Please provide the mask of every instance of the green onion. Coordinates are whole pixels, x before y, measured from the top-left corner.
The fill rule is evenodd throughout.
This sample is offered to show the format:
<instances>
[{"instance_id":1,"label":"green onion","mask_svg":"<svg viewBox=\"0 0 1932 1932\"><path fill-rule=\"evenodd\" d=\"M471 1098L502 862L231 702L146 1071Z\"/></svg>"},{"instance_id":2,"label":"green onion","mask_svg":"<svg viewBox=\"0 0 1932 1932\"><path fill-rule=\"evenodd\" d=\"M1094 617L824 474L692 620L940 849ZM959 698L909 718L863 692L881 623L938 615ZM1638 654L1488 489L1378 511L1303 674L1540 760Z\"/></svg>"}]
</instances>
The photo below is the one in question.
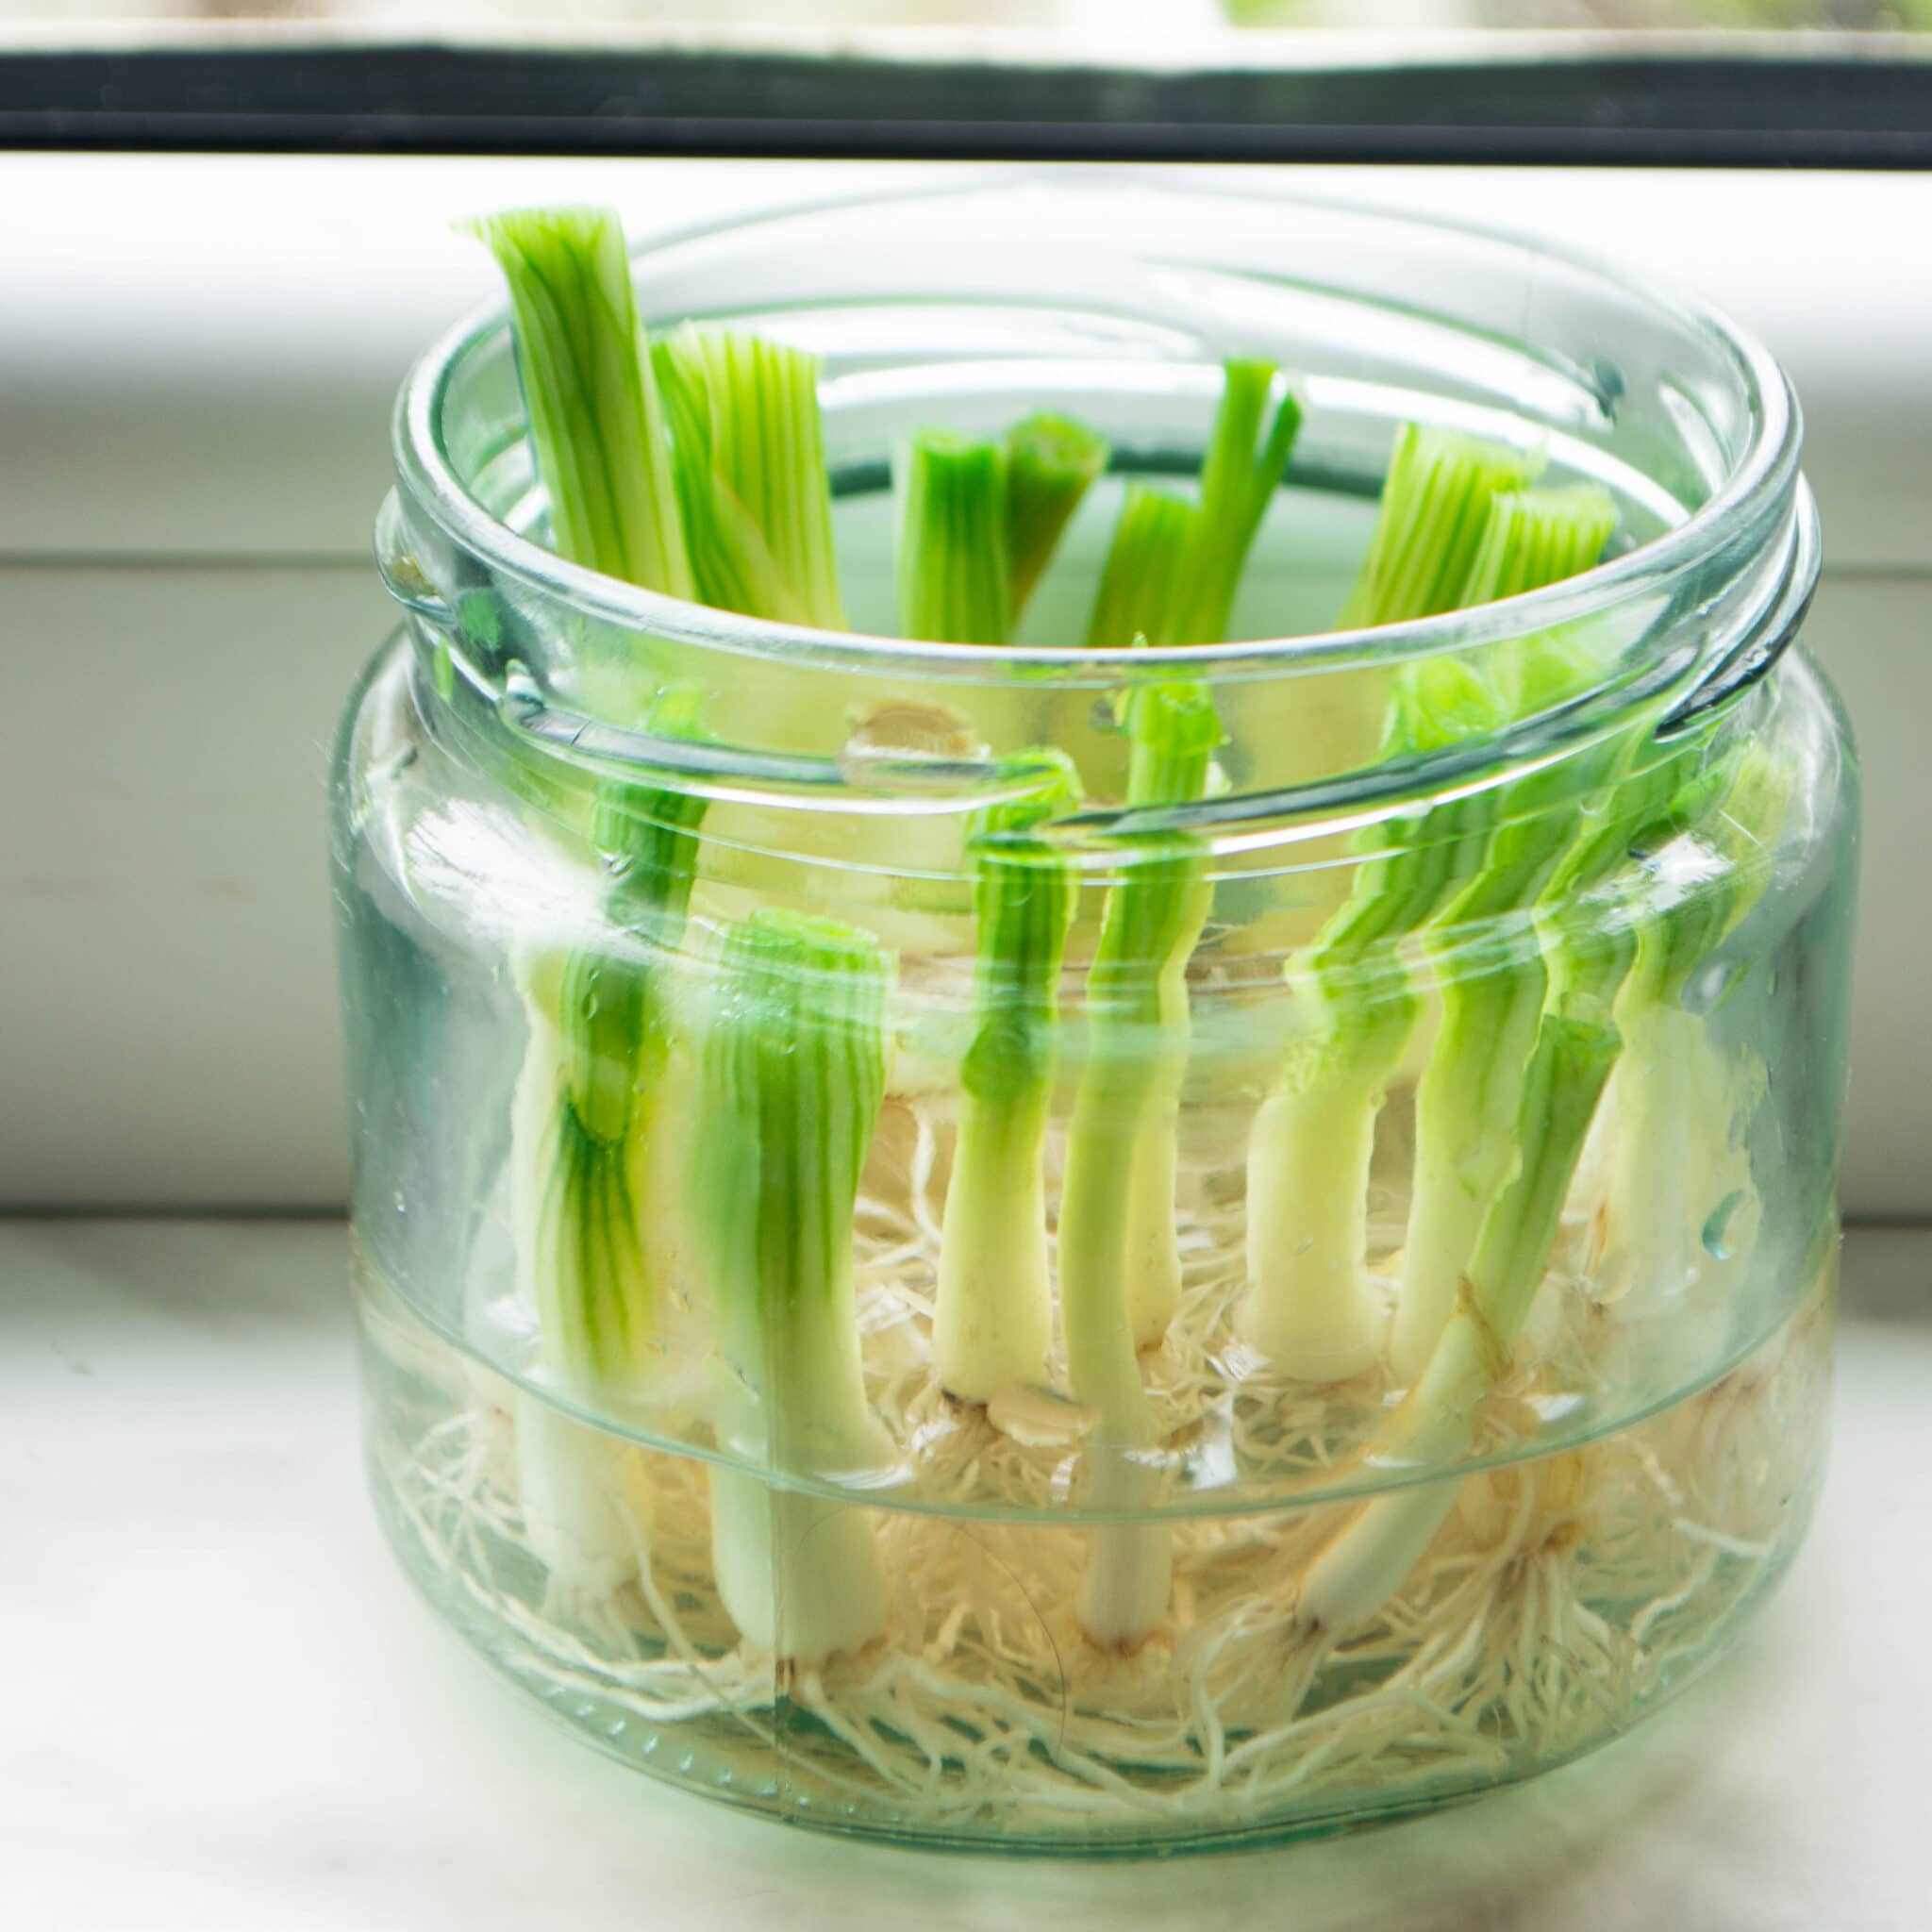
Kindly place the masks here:
<instances>
[{"instance_id":1,"label":"green onion","mask_svg":"<svg viewBox=\"0 0 1932 1932\"><path fill-rule=\"evenodd\" d=\"M521 1273L537 1311L550 1371L579 1397L632 1391L652 1367L662 1286L652 1278L645 1232L652 1215L650 1115L670 1037L660 959L675 948L690 893L702 801L674 788L612 781L596 788L588 832L607 869L602 908L613 940L560 958L533 955L522 966L531 1030L512 1133L512 1218ZM570 560L677 596L692 590L663 412L641 341L621 225L608 211L569 208L502 215L474 227L495 255L508 284L519 370L556 550ZM635 1568L636 1537L612 1502L608 1443L534 1400L519 1403L517 1446L528 1538L558 1584L591 1591L613 1589ZM691 735L695 724L686 699L660 700L642 723L656 736Z\"/></svg>"},{"instance_id":2,"label":"green onion","mask_svg":"<svg viewBox=\"0 0 1932 1932\"><path fill-rule=\"evenodd\" d=\"M1126 490L1098 590L1087 637L1090 649L1124 649L1140 641L1158 646L1175 642L1176 621L1199 514L1195 507L1166 491L1133 483Z\"/></svg>"},{"instance_id":3,"label":"green onion","mask_svg":"<svg viewBox=\"0 0 1932 1932\"><path fill-rule=\"evenodd\" d=\"M868 1643L883 1627L888 1584L870 1522L862 1507L781 1486L788 1477L854 1478L890 1467L895 1449L865 1398L852 1275L853 1221L860 1175L885 1090L888 959L871 935L824 920L765 908L725 934L703 1050L693 1189L722 1354L730 1376L720 1434L733 1455L779 1474L779 1484L740 1468L717 1468L712 1479L714 1564L725 1607L748 1641L785 1662L807 1664Z\"/></svg>"},{"instance_id":4,"label":"green onion","mask_svg":"<svg viewBox=\"0 0 1932 1932\"><path fill-rule=\"evenodd\" d=\"M1005 440L1008 517L1008 624L1016 624L1081 502L1108 465L1109 451L1107 441L1087 425L1058 413L1038 412L1016 424Z\"/></svg>"},{"instance_id":5,"label":"green onion","mask_svg":"<svg viewBox=\"0 0 1932 1932\"><path fill-rule=\"evenodd\" d=\"M1180 1292L1174 1224L1176 1109L1187 1041L1186 969L1211 899L1204 852L1190 834L1158 832L1137 841L1108 898L1087 982L1088 1047L1070 1131L1061 1199L1058 1251L1061 1320L1072 1391L1096 1414L1094 1507L1125 1512L1139 1507L1154 1478L1143 1456L1153 1445L1153 1420L1139 1369L1138 1350L1164 1334ZM1221 727L1207 689L1191 681L1130 686L1119 703L1120 719L1133 747L1131 805L1176 804L1202 796ZM1158 1524L1098 1528L1080 1603L1081 1624L1105 1648L1130 1650L1145 1640L1166 1610L1172 1559L1165 1530Z\"/></svg>"},{"instance_id":6,"label":"green onion","mask_svg":"<svg viewBox=\"0 0 1932 1932\"><path fill-rule=\"evenodd\" d=\"M1062 1192L1058 1254L1062 1325L1073 1393L1095 1412L1093 1506L1126 1512L1142 1506L1156 1476L1145 1459L1154 1428L1137 1355L1161 1341L1179 1304L1182 1284L1175 1219L1178 1103L1189 1044L1186 968L1210 908L1206 853L1194 836L1168 831L1138 839L1108 900L1088 979L1089 1050L1071 1124ZM1301 419L1291 397L1269 409L1277 373L1270 364L1229 363L1204 464L1200 505L1136 485L1126 491L1088 633L1092 647L1215 641L1223 634L1251 543L1280 479ZM1130 683L1116 699L1117 717L1130 747L1126 802L1133 808L1187 805L1204 796L1223 728L1208 686L1189 679ZM1083 1629L1102 1648L1133 1650L1165 1615L1172 1572L1169 1536L1158 1524L1097 1527L1078 1608Z\"/></svg>"},{"instance_id":7,"label":"green onion","mask_svg":"<svg viewBox=\"0 0 1932 1932\"><path fill-rule=\"evenodd\" d=\"M564 558L671 595L691 596L693 581L682 531L662 409L647 358L639 355L641 334L628 259L619 218L609 209L570 208L504 213L467 225L492 250L508 284L519 370L538 469L547 491L553 548Z\"/></svg>"},{"instance_id":8,"label":"green onion","mask_svg":"<svg viewBox=\"0 0 1932 1932\"><path fill-rule=\"evenodd\" d=\"M1588 790L1606 781L1627 755L1627 738L1553 765L1491 792L1487 807L1497 825L1480 871L1443 910L1437 924L1454 952L1436 950L1441 979L1441 1028L1417 1090L1416 1150L1409 1218L1390 1352L1391 1367L1402 1381L1418 1374L1446 1321L1486 1214L1515 1164L1519 1098L1547 991L1547 975L1528 913L1573 840ZM1614 525L1615 508L1601 491L1510 492L1495 498L1462 602L1472 605L1557 582L1595 563ZM1541 714L1587 686L1593 668L1588 653L1552 639L1534 636L1501 647L1509 714L1519 718Z\"/></svg>"},{"instance_id":9,"label":"green onion","mask_svg":"<svg viewBox=\"0 0 1932 1932\"><path fill-rule=\"evenodd\" d=\"M1243 1336L1290 1377L1317 1382L1343 1379L1366 1370L1379 1355L1381 1316L1365 1275L1369 1172L1382 1101L1421 1011L1420 994L1396 945L1436 915L1479 859L1490 802L1478 795L1432 807L1413 824L1392 819L1363 835L1352 892L1288 971L1300 1024L1278 1088L1257 1114L1249 1155L1248 1220L1249 1286L1241 1315ZM1406 666L1396 676L1384 733L1381 757L1415 758L1478 738L1496 727L1503 711L1491 684L1457 658L1435 658Z\"/></svg>"},{"instance_id":10,"label":"green onion","mask_svg":"<svg viewBox=\"0 0 1932 1932\"><path fill-rule=\"evenodd\" d=\"M1141 485L1128 487L1099 589L1088 640L1094 648L1174 643L1187 626L1189 608L1227 610L1262 510L1276 486L1300 418L1291 399L1266 412L1275 373L1269 364L1230 363L1204 468L1203 494L1234 527L1208 541L1202 508ZM1174 1223L1175 1111L1189 1045L1184 971L1208 912L1204 857L1191 841L1162 845L1158 871L1142 858L1108 900L1094 970L1137 929L1136 895L1167 892L1166 873L1196 879L1184 896L1195 908L1194 923L1171 936L1172 956L1155 963L1168 989L1156 1024L1164 1037L1152 1047L1136 1048L1149 1060L1148 1120L1136 1138L1137 1168L1124 1199L1127 1306L1137 1347L1158 1346L1178 1305L1181 1280ZM1199 800L1208 785L1212 752L1224 736L1206 685L1185 681L1129 685L1116 700L1117 718L1130 747L1125 795L1130 806L1182 805Z\"/></svg>"},{"instance_id":11,"label":"green onion","mask_svg":"<svg viewBox=\"0 0 1932 1932\"><path fill-rule=\"evenodd\" d=\"M1008 556L1008 512L1007 451L1003 444L928 429L913 436L900 462L901 522L898 558L899 622L905 637L938 641L998 644L1006 642L1013 608Z\"/></svg>"},{"instance_id":12,"label":"green onion","mask_svg":"<svg viewBox=\"0 0 1932 1932\"><path fill-rule=\"evenodd\" d=\"M1301 408L1291 394L1274 395L1280 373L1274 364L1257 360L1231 360L1224 366L1224 385L1203 467L1193 548L1179 584L1174 641L1214 643L1225 640L1240 578L1259 526L1279 488L1301 425Z\"/></svg>"},{"instance_id":13,"label":"green onion","mask_svg":"<svg viewBox=\"0 0 1932 1932\"><path fill-rule=\"evenodd\" d=\"M691 892L704 801L679 790L606 785L597 795L591 838L613 878L603 910L619 937L608 947L568 954L551 969L530 972L534 1058L525 1075L548 1091L541 1145L517 1166L536 1193L526 1257L547 1355L569 1380L588 1390L633 1387L655 1363L658 1286L649 1277L642 1235L648 1211L644 1183L653 1097L667 1057L671 1034L663 970L655 960L675 947ZM655 708L645 726L656 735L693 735L688 700L675 694Z\"/></svg>"},{"instance_id":14,"label":"green onion","mask_svg":"<svg viewBox=\"0 0 1932 1932\"><path fill-rule=\"evenodd\" d=\"M1507 1370L1511 1348L1542 1278L1567 1191L1617 1050L1617 1031L1605 1018L1559 1009L1544 1019L1523 1088L1522 1158L1515 1175L1489 1214L1464 1289L1421 1377L1374 1444L1374 1461L1424 1467L1467 1449L1477 1406ZM1311 1564L1303 1581L1295 1621L1302 1631L1324 1638L1343 1634L1376 1612L1421 1557L1457 1498L1454 1481L1419 1484L1366 1504Z\"/></svg>"},{"instance_id":15,"label":"green onion","mask_svg":"<svg viewBox=\"0 0 1932 1932\"><path fill-rule=\"evenodd\" d=\"M830 497L818 392L820 361L803 351L753 336L685 324L654 346L651 358L670 410L678 491L700 601L753 616L833 629L846 627L832 540Z\"/></svg>"},{"instance_id":16,"label":"green onion","mask_svg":"<svg viewBox=\"0 0 1932 1932\"><path fill-rule=\"evenodd\" d=\"M1514 450L1432 426L1408 424L1398 433L1369 551L1337 624L1340 628L1368 627L1415 620L1460 608L1483 545L1491 501L1498 495L1525 489L1529 476L1528 461Z\"/></svg>"},{"instance_id":17,"label":"green onion","mask_svg":"<svg viewBox=\"0 0 1932 1932\"><path fill-rule=\"evenodd\" d=\"M1580 485L1562 489L1506 491L1491 498L1480 541L1454 608L1462 608L1522 594L1572 578L1594 567L1615 529L1616 508L1608 494L1597 486Z\"/></svg>"},{"instance_id":18,"label":"green onion","mask_svg":"<svg viewBox=\"0 0 1932 1932\"><path fill-rule=\"evenodd\" d=\"M1204 460L1198 503L1191 503L1146 485L1128 486L1088 630L1089 648L1124 648L1139 641L1155 645L1218 642L1224 639L1242 570L1265 513L1279 486L1302 420L1299 407L1290 393L1274 399L1279 372L1269 362L1236 360L1225 364L1223 388Z\"/></svg>"},{"instance_id":19,"label":"green onion","mask_svg":"<svg viewBox=\"0 0 1932 1932\"><path fill-rule=\"evenodd\" d=\"M1728 1154L1727 1134L1699 1131L1699 1098L1723 1093L1727 1081L1713 1056L1702 1017L1684 1004L1690 981L1763 887L1788 808L1792 775L1786 762L1752 743L1726 755L1681 805L1677 825L1667 826L1641 858L1649 878L1645 901L1657 910L1639 934L1636 961L1617 1005L1618 1022L1627 1042L1614 1080L1608 1188L1610 1270L1621 1277L1623 1291L1612 1306L1625 1323L1672 1312L1677 1320L1673 1348L1681 1348L1696 1275L1715 1259L1701 1240L1703 1225L1726 1190L1706 1164ZM1706 1307L1714 1321L1726 1311Z\"/></svg>"},{"instance_id":20,"label":"green onion","mask_svg":"<svg viewBox=\"0 0 1932 1932\"><path fill-rule=\"evenodd\" d=\"M1367 1192L1376 1120L1422 1008L1412 973L1395 948L1437 916L1478 865L1496 798L1480 792L1433 808L1414 825L1391 821L1365 833L1351 893L1289 971L1302 1022L1280 1088L1258 1112L1249 1157L1249 1290L1241 1317L1245 1337L1290 1377L1322 1383L1365 1372L1380 1356L1382 1315L1366 1277ZM1345 626L1391 624L1457 608L1471 587L1496 500L1522 489L1527 466L1516 452L1452 432L1409 424L1399 433L1367 555L1341 621ZM1492 732L1507 714L1494 678L1457 660L1438 658L1407 665L1394 675L1378 759L1420 757Z\"/></svg>"},{"instance_id":21,"label":"green onion","mask_svg":"<svg viewBox=\"0 0 1932 1932\"><path fill-rule=\"evenodd\" d=\"M1056 1069L1058 991L1067 934L1077 902L1077 882L1066 858L1034 828L1077 802L1077 776L1060 754L1039 750L1009 761L1018 791L978 815L968 839L976 865L977 955L973 999L974 1037L961 1066L962 1109L944 1212L934 1319L934 1357L942 1387L958 1398L984 1404L1003 1389L1041 1379L1051 1321L1043 1160Z\"/></svg>"},{"instance_id":22,"label":"green onion","mask_svg":"<svg viewBox=\"0 0 1932 1932\"><path fill-rule=\"evenodd\" d=\"M1639 765L1614 791L1598 824L1575 839L1549 888L1542 946L1551 990L1521 1091L1515 1171L1485 1218L1474 1257L1420 1375L1369 1452L1374 1460L1427 1467L1468 1452L1479 1405L1504 1376L1547 1267L1560 1215L1624 1037L1616 1017L1641 958L1663 958L1665 974L1641 998L1702 960L1748 911L1766 882L1763 868L1707 868L1677 932L1665 932L1646 904L1639 920L1603 886L1636 855L1664 851L1688 824L1703 823L1718 787L1732 786L1753 842L1782 814L1781 797L1769 767L1702 766L1695 740ZM1296 1622L1309 1634L1341 1635L1375 1612L1421 1557L1456 1500L1457 1482L1428 1482L1364 1505L1310 1566L1302 1589Z\"/></svg>"}]
</instances>

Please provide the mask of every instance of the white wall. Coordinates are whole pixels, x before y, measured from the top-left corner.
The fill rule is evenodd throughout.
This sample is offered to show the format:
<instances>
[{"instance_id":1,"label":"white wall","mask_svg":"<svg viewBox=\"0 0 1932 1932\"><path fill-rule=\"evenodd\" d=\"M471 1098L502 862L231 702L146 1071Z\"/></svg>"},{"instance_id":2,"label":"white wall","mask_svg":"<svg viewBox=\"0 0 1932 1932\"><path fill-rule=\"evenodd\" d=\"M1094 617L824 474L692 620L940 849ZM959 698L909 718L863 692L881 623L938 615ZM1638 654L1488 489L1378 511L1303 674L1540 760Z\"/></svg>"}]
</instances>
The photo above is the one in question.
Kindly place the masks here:
<instances>
[{"instance_id":1,"label":"white wall","mask_svg":"<svg viewBox=\"0 0 1932 1932\"><path fill-rule=\"evenodd\" d=\"M319 1205L341 1199L343 1159L323 834L323 753L349 677L389 623L368 559L367 530L387 477L387 408L410 357L491 287L483 254L448 233L452 217L506 203L577 195L617 201L635 235L769 203L880 185L911 170L797 164L9 156L0 164L0 1205ZM1932 703L1932 180L1915 176L1272 169L1241 174L1541 230L1700 288L1766 337L1792 372L1808 413L1808 466L1824 511L1829 565L1809 637L1849 698L1866 756L1869 816L1847 1202L1854 1212L1932 1216L1932 1035L1915 1001L1932 930L1917 750Z\"/></svg>"}]
</instances>

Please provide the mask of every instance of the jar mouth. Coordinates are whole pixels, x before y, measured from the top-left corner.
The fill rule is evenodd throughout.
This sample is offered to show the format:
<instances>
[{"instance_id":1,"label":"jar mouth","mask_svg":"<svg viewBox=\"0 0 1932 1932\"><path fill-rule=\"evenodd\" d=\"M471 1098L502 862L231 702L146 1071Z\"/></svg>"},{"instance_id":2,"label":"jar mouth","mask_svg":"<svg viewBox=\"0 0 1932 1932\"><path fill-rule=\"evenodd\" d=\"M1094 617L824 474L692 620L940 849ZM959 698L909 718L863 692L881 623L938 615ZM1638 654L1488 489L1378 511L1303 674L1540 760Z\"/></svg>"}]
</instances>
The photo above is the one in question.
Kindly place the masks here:
<instances>
[{"instance_id":1,"label":"jar mouth","mask_svg":"<svg viewBox=\"0 0 1932 1932\"><path fill-rule=\"evenodd\" d=\"M1067 684L1104 686L1179 669L1218 681L1386 665L1589 622L1736 552L1761 548L1782 522L1793 563L1803 568L1802 517L1792 515L1802 430L1798 407L1781 369L1765 346L1709 304L1646 281L1641 299L1612 264L1484 226L1315 197L1181 184L1127 171L1103 181L1070 170L1022 168L966 184L841 197L745 219L696 226L658 238L635 255L648 302L652 264L693 245L747 241L813 218L915 208L942 223L944 207L1012 198L1015 219L1036 210L1041 191L1069 202L1146 194L1169 204L1225 207L1355 221L1412 241L1419 255L1446 241L1562 272L1606 298L1639 304L1652 322L1716 353L1734 387L1731 401L1751 426L1746 442L1727 459L1717 486L1680 521L1564 583L1477 608L1369 628L1341 628L1236 641L1131 648L934 642L858 630L835 631L752 618L626 583L561 558L491 511L460 475L443 430L452 388L467 361L507 330L507 306L498 302L460 322L417 363L403 387L393 419L393 459L410 511L426 515L441 536L539 597L557 600L592 622L639 630L678 645L864 674L979 683L1020 670Z\"/></svg>"}]
</instances>

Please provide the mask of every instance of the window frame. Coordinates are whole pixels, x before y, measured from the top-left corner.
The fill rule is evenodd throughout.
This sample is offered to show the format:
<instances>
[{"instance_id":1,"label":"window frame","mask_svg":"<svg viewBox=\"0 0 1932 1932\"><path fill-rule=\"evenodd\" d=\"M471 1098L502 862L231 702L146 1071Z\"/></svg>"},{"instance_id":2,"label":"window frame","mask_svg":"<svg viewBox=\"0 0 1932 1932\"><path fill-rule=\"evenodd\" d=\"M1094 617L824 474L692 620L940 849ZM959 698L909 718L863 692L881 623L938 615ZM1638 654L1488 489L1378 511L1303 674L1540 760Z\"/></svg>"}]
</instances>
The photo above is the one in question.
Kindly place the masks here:
<instances>
[{"instance_id":1,"label":"window frame","mask_svg":"<svg viewBox=\"0 0 1932 1932\"><path fill-rule=\"evenodd\" d=\"M391 43L275 34L258 42L232 30L175 33L141 45L0 45L0 148L48 150L1036 160L1066 159L1919 170L1932 165L1932 35L1679 37L1467 34L1419 43L1403 37L1259 35L1249 58L1239 36L1199 42L1207 64L1079 58L1078 42L1049 58L1052 40L990 36L978 55L971 36L852 36L851 51L827 54L752 42L710 49L633 36L616 44Z\"/></svg>"}]
</instances>

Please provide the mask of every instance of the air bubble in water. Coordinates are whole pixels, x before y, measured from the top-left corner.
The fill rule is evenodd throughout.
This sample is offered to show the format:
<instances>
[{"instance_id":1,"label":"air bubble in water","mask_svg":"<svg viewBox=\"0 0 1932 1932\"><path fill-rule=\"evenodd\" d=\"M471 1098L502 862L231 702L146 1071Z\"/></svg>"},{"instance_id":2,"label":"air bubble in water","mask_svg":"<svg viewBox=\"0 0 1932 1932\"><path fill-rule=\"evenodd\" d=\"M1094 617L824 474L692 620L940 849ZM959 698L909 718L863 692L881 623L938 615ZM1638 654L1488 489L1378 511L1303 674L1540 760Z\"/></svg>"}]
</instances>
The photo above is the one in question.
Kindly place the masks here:
<instances>
[{"instance_id":1,"label":"air bubble in water","mask_svg":"<svg viewBox=\"0 0 1932 1932\"><path fill-rule=\"evenodd\" d=\"M1714 1259L1723 1262L1732 1259L1731 1225L1744 1197L1741 1189L1726 1194L1706 1220L1701 1234L1702 1244Z\"/></svg>"}]
</instances>

